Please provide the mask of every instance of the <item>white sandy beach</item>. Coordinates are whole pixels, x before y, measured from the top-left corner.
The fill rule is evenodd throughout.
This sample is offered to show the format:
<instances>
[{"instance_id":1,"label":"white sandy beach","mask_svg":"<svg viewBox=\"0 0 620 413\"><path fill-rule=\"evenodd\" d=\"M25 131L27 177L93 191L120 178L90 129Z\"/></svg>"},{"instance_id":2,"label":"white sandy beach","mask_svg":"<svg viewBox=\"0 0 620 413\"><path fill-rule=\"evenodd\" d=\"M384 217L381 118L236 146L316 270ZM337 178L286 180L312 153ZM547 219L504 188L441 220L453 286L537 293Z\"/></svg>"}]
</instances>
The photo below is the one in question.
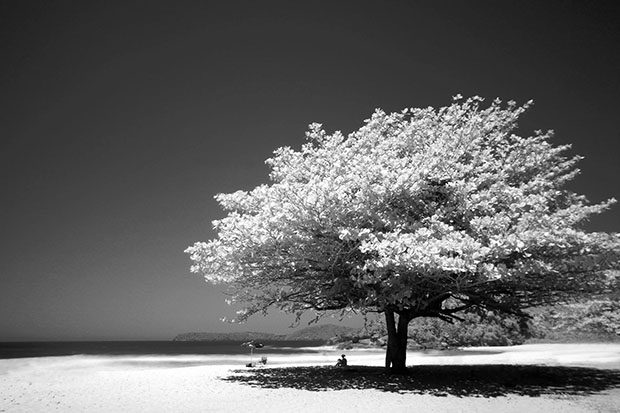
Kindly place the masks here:
<instances>
[{"instance_id":1,"label":"white sandy beach","mask_svg":"<svg viewBox=\"0 0 620 413\"><path fill-rule=\"evenodd\" d=\"M248 374L243 372L262 371L275 367L332 366L342 351L326 348L321 353L290 356L269 356L268 366L251 369L243 367L250 356L229 356L224 360L211 356L164 356L142 357L113 356L109 357L73 356L0 360L0 412L39 412L56 411L67 412L366 412L382 410L388 412L611 412L620 411L620 386L614 385L601 391L585 392L581 394L566 394L560 390L555 394L546 394L536 397L510 393L492 397L460 397L449 392L445 395L389 392L371 387L317 391L288 387L274 388L256 387L223 378ZM591 367L608 371L620 368L620 344L548 345L536 344L523 346L467 349L462 354L454 355L438 352L425 354L414 352L408 353L408 366L446 365L534 365ZM385 357L382 350L345 350L350 366L381 366Z\"/></svg>"}]
</instances>

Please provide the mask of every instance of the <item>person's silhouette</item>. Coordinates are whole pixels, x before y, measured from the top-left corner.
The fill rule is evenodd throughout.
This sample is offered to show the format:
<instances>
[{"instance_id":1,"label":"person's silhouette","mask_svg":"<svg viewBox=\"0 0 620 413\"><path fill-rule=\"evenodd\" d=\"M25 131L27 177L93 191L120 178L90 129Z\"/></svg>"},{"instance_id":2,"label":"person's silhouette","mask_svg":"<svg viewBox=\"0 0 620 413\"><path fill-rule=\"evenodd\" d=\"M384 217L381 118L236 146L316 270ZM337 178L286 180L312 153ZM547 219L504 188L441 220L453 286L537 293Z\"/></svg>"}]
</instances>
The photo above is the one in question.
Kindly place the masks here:
<instances>
[{"instance_id":1,"label":"person's silhouette","mask_svg":"<svg viewBox=\"0 0 620 413\"><path fill-rule=\"evenodd\" d=\"M336 366L339 367L343 367L347 366L347 360L345 355L343 354L342 354L340 359L338 359Z\"/></svg>"}]
</instances>

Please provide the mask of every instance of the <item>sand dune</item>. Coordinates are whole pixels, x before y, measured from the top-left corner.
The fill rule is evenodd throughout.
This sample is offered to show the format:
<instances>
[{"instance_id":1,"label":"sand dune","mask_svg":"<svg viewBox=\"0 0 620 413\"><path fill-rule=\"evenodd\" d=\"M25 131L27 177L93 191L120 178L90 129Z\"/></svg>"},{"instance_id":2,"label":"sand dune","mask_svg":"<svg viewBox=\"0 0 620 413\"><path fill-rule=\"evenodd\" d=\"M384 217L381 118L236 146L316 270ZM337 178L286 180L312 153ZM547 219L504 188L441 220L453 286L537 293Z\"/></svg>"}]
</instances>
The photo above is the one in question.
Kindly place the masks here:
<instances>
[{"instance_id":1,"label":"sand dune","mask_svg":"<svg viewBox=\"0 0 620 413\"><path fill-rule=\"evenodd\" d=\"M290 356L262 354L269 358L267 367L251 369L243 367L250 360L244 356L217 357L200 355L135 357L127 356L102 357L78 356L0 360L0 412L86 411L121 412L147 411L152 412L291 412L361 412L381 410L392 412L599 412L618 411L620 404L620 344L586 344L582 345L532 345L490 348L472 348L459 352L409 352L407 363L413 367L411 377L386 376L379 367L383 364L384 352L375 350L345 351L351 367L346 370L331 367L342 351L324 347L320 352Z\"/></svg>"}]
</instances>

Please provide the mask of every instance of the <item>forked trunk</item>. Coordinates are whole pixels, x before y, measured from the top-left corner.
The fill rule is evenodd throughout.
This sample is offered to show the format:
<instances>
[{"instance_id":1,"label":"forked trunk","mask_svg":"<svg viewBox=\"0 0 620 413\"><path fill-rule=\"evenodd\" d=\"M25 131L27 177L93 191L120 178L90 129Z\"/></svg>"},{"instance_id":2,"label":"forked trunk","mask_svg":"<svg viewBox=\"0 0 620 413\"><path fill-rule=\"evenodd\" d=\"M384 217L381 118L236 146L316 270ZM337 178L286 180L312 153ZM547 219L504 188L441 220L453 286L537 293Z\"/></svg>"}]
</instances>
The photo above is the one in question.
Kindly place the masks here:
<instances>
[{"instance_id":1,"label":"forked trunk","mask_svg":"<svg viewBox=\"0 0 620 413\"><path fill-rule=\"evenodd\" d=\"M396 373L403 373L407 371L406 366L406 357L408 333L408 326L410 319L406 316L399 314L397 323L396 320L394 311L386 310L385 312L388 335L388 340L385 363L385 367Z\"/></svg>"}]
</instances>

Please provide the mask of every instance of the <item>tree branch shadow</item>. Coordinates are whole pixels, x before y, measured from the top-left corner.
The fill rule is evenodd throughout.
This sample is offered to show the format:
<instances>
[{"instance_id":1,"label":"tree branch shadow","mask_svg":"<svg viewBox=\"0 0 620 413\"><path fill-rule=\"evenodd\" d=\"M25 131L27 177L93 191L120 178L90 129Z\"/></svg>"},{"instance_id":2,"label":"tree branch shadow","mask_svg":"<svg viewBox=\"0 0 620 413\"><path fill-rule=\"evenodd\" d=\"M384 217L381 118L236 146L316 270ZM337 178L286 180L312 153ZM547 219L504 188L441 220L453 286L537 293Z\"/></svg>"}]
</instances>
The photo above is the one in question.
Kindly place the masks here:
<instances>
[{"instance_id":1,"label":"tree branch shadow","mask_svg":"<svg viewBox=\"0 0 620 413\"><path fill-rule=\"evenodd\" d=\"M591 368L533 365L423 365L410 368L408 374L400 375L389 374L383 367L353 366L346 368L316 367L269 368L257 370L235 370L233 375L223 378L223 380L263 388L291 388L312 391L359 389L372 389L386 392L428 394L436 396L481 397L496 397L510 395L537 397L543 395L569 395L584 396L601 392L614 388L620 388L620 370L607 370Z\"/></svg>"}]
</instances>

